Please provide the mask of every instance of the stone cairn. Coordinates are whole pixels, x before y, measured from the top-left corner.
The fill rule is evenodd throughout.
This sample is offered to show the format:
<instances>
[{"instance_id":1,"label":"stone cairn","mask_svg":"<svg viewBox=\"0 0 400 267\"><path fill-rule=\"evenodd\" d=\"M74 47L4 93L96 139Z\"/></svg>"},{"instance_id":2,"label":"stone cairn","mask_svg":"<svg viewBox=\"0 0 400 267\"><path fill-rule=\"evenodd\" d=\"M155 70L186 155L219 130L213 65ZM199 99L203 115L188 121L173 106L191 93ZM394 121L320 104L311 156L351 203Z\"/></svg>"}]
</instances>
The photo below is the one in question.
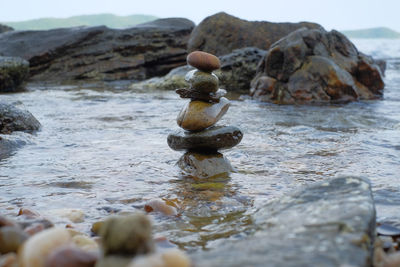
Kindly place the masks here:
<instances>
[{"instance_id":1,"label":"stone cairn","mask_svg":"<svg viewBox=\"0 0 400 267\"><path fill-rule=\"evenodd\" d=\"M191 86L188 88L177 89L176 92L182 98L189 98L190 100L182 109L177 118L177 123L181 129L173 133L168 136L168 145L174 150L178 151L182 150L187 152L178 160L178 165L186 174L200 178L206 178L213 177L231 172L233 169L229 162L218 150L231 148L237 145L241 141L243 134L239 128L234 126L214 126L227 111L230 105L230 101L224 97L226 90L219 88L219 81L217 76L211 72L220 68L220 62L218 58L211 54L199 51L196 51L189 54L187 58L187 63L197 69L187 72L185 79Z\"/></svg>"}]
</instances>

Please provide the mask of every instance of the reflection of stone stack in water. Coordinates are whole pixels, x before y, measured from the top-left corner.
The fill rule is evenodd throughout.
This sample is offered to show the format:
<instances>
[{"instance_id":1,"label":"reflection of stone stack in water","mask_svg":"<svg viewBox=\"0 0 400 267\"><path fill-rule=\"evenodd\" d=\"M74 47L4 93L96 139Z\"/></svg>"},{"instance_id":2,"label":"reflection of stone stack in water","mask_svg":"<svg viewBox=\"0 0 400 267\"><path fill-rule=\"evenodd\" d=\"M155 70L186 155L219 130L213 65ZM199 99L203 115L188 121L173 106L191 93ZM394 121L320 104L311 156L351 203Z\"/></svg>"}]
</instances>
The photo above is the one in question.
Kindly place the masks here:
<instances>
[{"instance_id":1,"label":"reflection of stone stack in water","mask_svg":"<svg viewBox=\"0 0 400 267\"><path fill-rule=\"evenodd\" d=\"M243 134L239 128L232 126L214 126L228 110L230 103L228 99L223 97L227 92L222 89L218 89L218 77L211 72L220 68L220 60L215 56L204 52L196 51L188 55L187 60L188 64L196 68L196 70L188 72L185 79L190 84L190 88L178 89L175 91L183 98L188 98L191 100L182 109L177 118L177 123L182 129L168 136L168 145L175 150L184 150L188 151L179 160L178 165L188 174L198 177L209 177L230 172L232 168L229 162L218 150L230 148L236 145L241 141Z\"/></svg>"}]
</instances>

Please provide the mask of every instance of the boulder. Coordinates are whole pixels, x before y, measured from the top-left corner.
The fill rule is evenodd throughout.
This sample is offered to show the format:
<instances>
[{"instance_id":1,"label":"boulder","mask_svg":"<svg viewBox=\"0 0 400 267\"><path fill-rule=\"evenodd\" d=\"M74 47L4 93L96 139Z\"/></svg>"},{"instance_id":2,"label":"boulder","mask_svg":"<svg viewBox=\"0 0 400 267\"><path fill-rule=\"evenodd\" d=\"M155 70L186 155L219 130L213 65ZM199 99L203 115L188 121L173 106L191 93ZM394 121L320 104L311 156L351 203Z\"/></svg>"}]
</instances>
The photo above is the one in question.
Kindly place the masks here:
<instances>
[{"instance_id":1,"label":"boulder","mask_svg":"<svg viewBox=\"0 0 400 267\"><path fill-rule=\"evenodd\" d=\"M6 25L0 24L0 33L7 32L7 31L11 31L15 30L13 28Z\"/></svg>"},{"instance_id":2,"label":"boulder","mask_svg":"<svg viewBox=\"0 0 400 267\"><path fill-rule=\"evenodd\" d=\"M250 87L250 83L256 73L258 63L266 53L266 51L253 47L247 47L235 50L231 53L220 57L221 68L213 72L218 76L220 87L226 89L230 92L238 92L247 93ZM172 90L180 88L188 88L189 84L185 80L185 75L194 68L188 65L178 67L170 71L166 76L160 77L156 77L137 83L132 84L131 88L141 90L161 89L162 90Z\"/></svg>"},{"instance_id":3,"label":"boulder","mask_svg":"<svg viewBox=\"0 0 400 267\"><path fill-rule=\"evenodd\" d=\"M206 18L198 25L194 29L190 36L188 47L189 52L199 50L219 56L230 53L235 49L247 47L255 47L266 50L270 47L270 45L293 31L303 27L307 27L311 29L320 28L318 24L306 22L294 23L273 23L265 21L248 21L240 19L223 12L221 12Z\"/></svg>"},{"instance_id":4,"label":"boulder","mask_svg":"<svg viewBox=\"0 0 400 267\"><path fill-rule=\"evenodd\" d=\"M22 57L30 62L30 79L36 81L66 81L87 79L98 80L111 80L130 79L141 80L156 76L165 75L173 68L186 64L187 42L194 25L192 21L181 18L169 18L138 25L128 29L111 29L104 26L88 27L65 28L42 31L11 31L0 35L0 55Z\"/></svg>"},{"instance_id":5,"label":"boulder","mask_svg":"<svg viewBox=\"0 0 400 267\"><path fill-rule=\"evenodd\" d=\"M15 131L19 131L32 132L40 128L40 124L37 120L29 111L20 109L14 105L9 103L3 102L0 101L0 134L9 134Z\"/></svg>"},{"instance_id":6,"label":"boulder","mask_svg":"<svg viewBox=\"0 0 400 267\"><path fill-rule=\"evenodd\" d=\"M272 45L260 63L255 77L252 81L250 94L255 98L264 101L269 101L281 104L332 102L345 102L359 100L375 99L382 96L384 84L381 69L372 58L359 52L355 46L342 34L334 30L330 32L320 29L310 29L302 28L290 34Z\"/></svg>"},{"instance_id":7,"label":"boulder","mask_svg":"<svg viewBox=\"0 0 400 267\"><path fill-rule=\"evenodd\" d=\"M253 219L255 233L243 239L237 240L222 240L214 244L212 249L191 255L197 266L228 266L232 267L237 266L319 266L323 267L346 266L371 266L373 246L375 235L375 208L369 181L361 178L351 177L341 177L323 181L301 189L297 192L283 196L279 199L270 201L255 212Z\"/></svg>"},{"instance_id":8,"label":"boulder","mask_svg":"<svg viewBox=\"0 0 400 267\"><path fill-rule=\"evenodd\" d=\"M21 58L15 57L6 57L0 56L0 92L12 92L18 90L21 86L25 79L27 79L29 75L29 62Z\"/></svg>"}]
</instances>

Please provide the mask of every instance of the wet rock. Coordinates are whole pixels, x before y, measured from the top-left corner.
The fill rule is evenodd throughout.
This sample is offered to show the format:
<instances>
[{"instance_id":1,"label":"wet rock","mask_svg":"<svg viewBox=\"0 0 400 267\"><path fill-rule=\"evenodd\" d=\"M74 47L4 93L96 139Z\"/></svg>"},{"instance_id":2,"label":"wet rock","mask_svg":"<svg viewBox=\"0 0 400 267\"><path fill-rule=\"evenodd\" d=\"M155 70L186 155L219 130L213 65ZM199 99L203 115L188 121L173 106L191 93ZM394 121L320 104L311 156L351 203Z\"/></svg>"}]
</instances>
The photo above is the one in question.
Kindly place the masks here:
<instances>
[{"instance_id":1,"label":"wet rock","mask_svg":"<svg viewBox=\"0 0 400 267\"><path fill-rule=\"evenodd\" d=\"M40 124L37 120L29 111L23 110L9 103L4 102L0 101L0 134L10 134L11 132L18 131L32 132L40 128Z\"/></svg>"},{"instance_id":2,"label":"wet rock","mask_svg":"<svg viewBox=\"0 0 400 267\"><path fill-rule=\"evenodd\" d=\"M13 220L4 216L0 215L0 228L6 226L17 226L17 223Z\"/></svg>"},{"instance_id":3,"label":"wet rock","mask_svg":"<svg viewBox=\"0 0 400 267\"><path fill-rule=\"evenodd\" d=\"M226 174L228 174L233 171L233 169L229 161L220 153L210 153L210 154L191 152L187 152L178 160L178 166L183 170L185 174L199 178L209 178Z\"/></svg>"},{"instance_id":4,"label":"wet rock","mask_svg":"<svg viewBox=\"0 0 400 267\"><path fill-rule=\"evenodd\" d=\"M14 226L5 226L0 228L0 254L3 254L11 252L17 252L19 248L25 241L28 237L28 236L21 228Z\"/></svg>"},{"instance_id":5,"label":"wet rock","mask_svg":"<svg viewBox=\"0 0 400 267\"><path fill-rule=\"evenodd\" d=\"M98 221L93 223L91 228L91 232L97 235L101 234L100 233L100 230L104 223L104 221Z\"/></svg>"},{"instance_id":6,"label":"wet rock","mask_svg":"<svg viewBox=\"0 0 400 267\"><path fill-rule=\"evenodd\" d=\"M179 18L167 18L139 25L126 29L111 29L104 26L54 29L43 31L11 31L0 35L0 55L14 56L21 57L30 62L30 79L37 81L66 81L87 79L94 80L111 80L130 79L141 80L166 74L173 68L186 64L187 46L189 36L195 24L187 19Z\"/></svg>"},{"instance_id":7,"label":"wet rock","mask_svg":"<svg viewBox=\"0 0 400 267\"><path fill-rule=\"evenodd\" d=\"M222 240L208 251L193 255L193 260L197 266L265 266L266 261L271 266L372 266L372 251L375 233L375 210L370 183L364 179L353 177L342 177L327 180L306 187L296 192L268 202L254 214L253 221L258 231L244 239L233 241Z\"/></svg>"},{"instance_id":8,"label":"wet rock","mask_svg":"<svg viewBox=\"0 0 400 267\"><path fill-rule=\"evenodd\" d=\"M74 246L68 245L66 246L58 247L51 252L47 258L44 267L94 267L97 260L99 256L97 254L84 251Z\"/></svg>"},{"instance_id":9,"label":"wet rock","mask_svg":"<svg viewBox=\"0 0 400 267\"><path fill-rule=\"evenodd\" d=\"M223 89L219 89L214 93L201 93L195 90L183 88L179 89L178 88L175 92L182 98L189 98L192 100L198 100L213 103L218 103L221 98L221 97L225 96L227 92Z\"/></svg>"},{"instance_id":10,"label":"wet rock","mask_svg":"<svg viewBox=\"0 0 400 267\"><path fill-rule=\"evenodd\" d=\"M0 24L0 33L3 33L8 31L12 31L14 30L13 28L6 25Z\"/></svg>"},{"instance_id":11,"label":"wet rock","mask_svg":"<svg viewBox=\"0 0 400 267\"><path fill-rule=\"evenodd\" d=\"M44 266L46 260L50 253L57 248L67 244L70 242L70 235L66 229L58 228L52 228L43 231L33 236L26 241L23 246L21 251L19 252L20 262L22 266L36 267L40 267Z\"/></svg>"},{"instance_id":12,"label":"wet rock","mask_svg":"<svg viewBox=\"0 0 400 267\"><path fill-rule=\"evenodd\" d=\"M302 27L306 27L315 29L321 27L318 24L305 22L297 23L274 23L263 21L248 21L240 19L223 12L220 12L204 19L200 24L195 27L190 36L188 47L189 52L199 50L220 56L230 53L235 49L247 47L255 47L266 50L270 47L270 45L290 33Z\"/></svg>"},{"instance_id":13,"label":"wet rock","mask_svg":"<svg viewBox=\"0 0 400 267\"><path fill-rule=\"evenodd\" d=\"M36 223L26 227L24 230L24 232L31 236L40 232L44 230L45 228L45 226L44 225L40 223Z\"/></svg>"},{"instance_id":14,"label":"wet rock","mask_svg":"<svg viewBox=\"0 0 400 267\"><path fill-rule=\"evenodd\" d=\"M124 216L113 216L107 219L101 227L100 234L102 241L104 255L128 255L133 256L148 253L152 251L154 246L151 234L151 224L148 218L143 214L137 213L139 214Z\"/></svg>"},{"instance_id":15,"label":"wet rock","mask_svg":"<svg viewBox=\"0 0 400 267\"><path fill-rule=\"evenodd\" d=\"M222 149L226 149L231 148L237 145L242 140L243 134L240 129L234 126L214 126L201 132L192 132L180 130L168 135L168 145L174 150L197 150L214 151Z\"/></svg>"},{"instance_id":16,"label":"wet rock","mask_svg":"<svg viewBox=\"0 0 400 267\"><path fill-rule=\"evenodd\" d=\"M21 58L17 57L6 57L0 56L0 92L12 92L16 91L21 88L22 83L28 78L29 74L29 62Z\"/></svg>"},{"instance_id":17,"label":"wet rock","mask_svg":"<svg viewBox=\"0 0 400 267\"><path fill-rule=\"evenodd\" d=\"M40 214L38 212L31 210L27 208L20 208L19 212L18 212L17 216L24 216L28 218L39 218L40 216Z\"/></svg>"},{"instance_id":18,"label":"wet rock","mask_svg":"<svg viewBox=\"0 0 400 267\"><path fill-rule=\"evenodd\" d=\"M177 120L178 125L182 128L186 130L195 131L199 131L207 128L213 125L219 121L229 108L230 104L229 100L223 97L222 97L218 103L210 103L202 101L191 101L184 106L181 111L178 115Z\"/></svg>"},{"instance_id":19,"label":"wet rock","mask_svg":"<svg viewBox=\"0 0 400 267\"><path fill-rule=\"evenodd\" d=\"M212 74L198 70L191 70L193 71L189 71L185 77L185 79L190 85L192 87L190 88L199 92L208 93L212 93L217 91L218 87L218 77L214 74Z\"/></svg>"},{"instance_id":20,"label":"wet rock","mask_svg":"<svg viewBox=\"0 0 400 267\"><path fill-rule=\"evenodd\" d=\"M387 224L382 224L377 227L377 233L378 235L389 236L396 237L400 237L400 229L391 225Z\"/></svg>"},{"instance_id":21,"label":"wet rock","mask_svg":"<svg viewBox=\"0 0 400 267\"><path fill-rule=\"evenodd\" d=\"M379 98L382 94L384 85L380 69L373 59L357 51L354 45L343 35L336 31L327 32L322 29L307 29L303 28L291 33L271 46L268 52L260 63L255 77L252 81L250 93L254 98L264 101L268 101L280 104L335 102L344 102Z\"/></svg>"},{"instance_id":22,"label":"wet rock","mask_svg":"<svg viewBox=\"0 0 400 267\"><path fill-rule=\"evenodd\" d=\"M160 253L153 254L146 256L142 256L134 259L128 267L187 267L191 266L190 260L186 254L181 251L177 249L170 249Z\"/></svg>"},{"instance_id":23,"label":"wet rock","mask_svg":"<svg viewBox=\"0 0 400 267\"><path fill-rule=\"evenodd\" d=\"M88 236L87 236L83 234L76 234L78 235L74 235L71 240L76 246L82 250L87 251L97 251L99 250L99 246L97 242Z\"/></svg>"},{"instance_id":24,"label":"wet rock","mask_svg":"<svg viewBox=\"0 0 400 267\"><path fill-rule=\"evenodd\" d=\"M220 68L220 60L214 55L205 52L199 51L194 51L187 56L187 61L188 65L192 66L195 68L205 72L211 72Z\"/></svg>"},{"instance_id":25,"label":"wet rock","mask_svg":"<svg viewBox=\"0 0 400 267\"><path fill-rule=\"evenodd\" d=\"M85 214L84 213L81 209L67 208L63 208L61 209L49 210L48 213L48 215L65 218L69 220L74 223L79 223L83 222L85 218Z\"/></svg>"},{"instance_id":26,"label":"wet rock","mask_svg":"<svg viewBox=\"0 0 400 267\"><path fill-rule=\"evenodd\" d=\"M144 208L146 212L159 212L163 214L168 216L172 216L177 215L177 212L176 208L172 206L167 204L166 202L161 199L151 199L145 204Z\"/></svg>"}]
</instances>

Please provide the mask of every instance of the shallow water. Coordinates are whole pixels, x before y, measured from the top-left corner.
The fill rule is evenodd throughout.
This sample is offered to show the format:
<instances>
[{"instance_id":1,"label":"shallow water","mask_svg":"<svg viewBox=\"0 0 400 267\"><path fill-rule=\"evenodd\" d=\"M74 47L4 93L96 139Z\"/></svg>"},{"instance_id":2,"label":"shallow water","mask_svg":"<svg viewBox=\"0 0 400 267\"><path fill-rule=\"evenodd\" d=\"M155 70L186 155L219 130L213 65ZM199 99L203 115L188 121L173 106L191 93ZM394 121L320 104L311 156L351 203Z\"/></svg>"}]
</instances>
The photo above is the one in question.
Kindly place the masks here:
<instances>
[{"instance_id":1,"label":"shallow water","mask_svg":"<svg viewBox=\"0 0 400 267\"><path fill-rule=\"evenodd\" d=\"M44 128L33 136L26 135L27 144L9 157L0 161L0 214L15 215L20 207L31 208L59 223L70 223L53 211L62 208L77 208L85 211L85 222L73 224L79 229L89 231L91 223L113 212L141 210L148 199L162 198L176 204L180 216L170 218L154 214L155 236L164 236L181 247L191 251L203 248L212 248L215 240L222 238L239 238L255 230L251 221L251 215L255 209L271 198L276 198L305 184L341 175L354 175L369 178L372 183L379 221L390 221L400 226L400 56L389 57L385 80L386 84L384 100L325 106L281 106L249 100L233 100L231 107L219 124L235 125L241 127L245 136L238 146L223 153L237 170L228 177L221 177L210 180L201 180L185 177L175 164L182 153L171 150L166 143L167 134L177 128L175 118L185 102L174 93L167 91L145 92L126 90L126 84L67 86L50 86L28 85L28 92L0 95L0 97L10 101L22 101L42 124ZM362 40L355 43L374 55L377 44L367 45Z\"/></svg>"}]
</instances>

